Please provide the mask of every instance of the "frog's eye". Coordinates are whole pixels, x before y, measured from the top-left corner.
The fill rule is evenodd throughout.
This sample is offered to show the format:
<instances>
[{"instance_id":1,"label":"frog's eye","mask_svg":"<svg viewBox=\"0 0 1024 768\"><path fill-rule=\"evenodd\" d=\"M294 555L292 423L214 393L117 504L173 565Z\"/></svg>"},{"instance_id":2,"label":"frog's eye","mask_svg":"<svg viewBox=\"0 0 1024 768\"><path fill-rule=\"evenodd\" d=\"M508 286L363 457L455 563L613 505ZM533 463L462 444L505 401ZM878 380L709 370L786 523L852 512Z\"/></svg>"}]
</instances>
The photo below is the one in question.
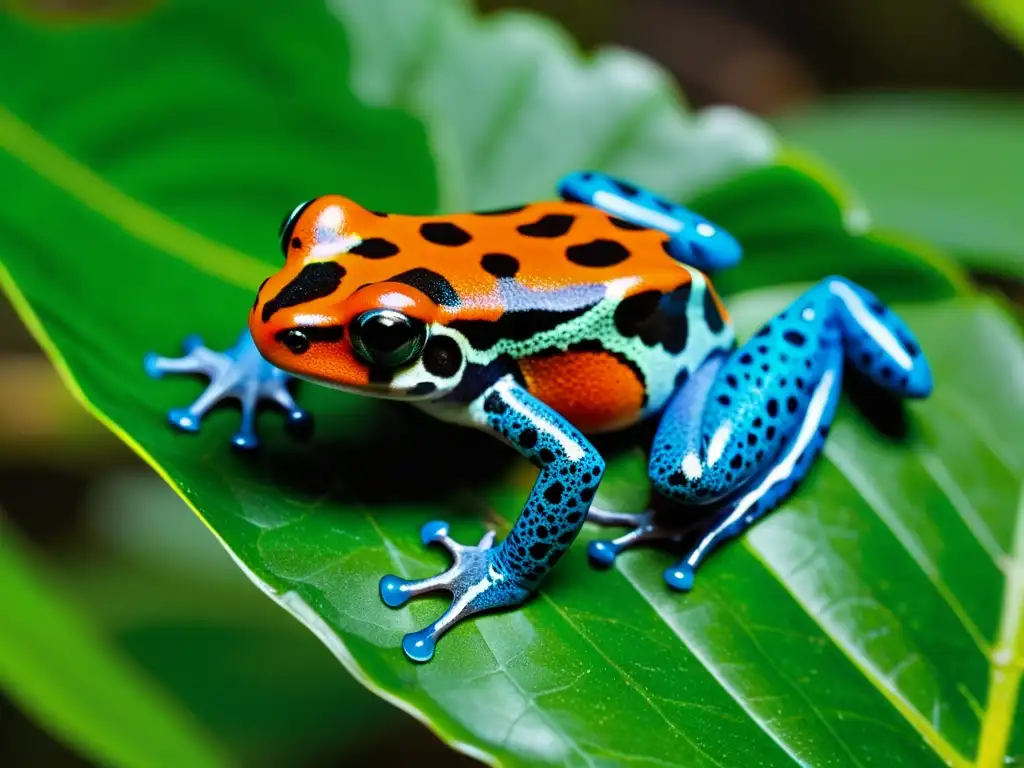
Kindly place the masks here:
<instances>
[{"instance_id":1,"label":"frog's eye","mask_svg":"<svg viewBox=\"0 0 1024 768\"><path fill-rule=\"evenodd\" d=\"M283 255L287 257L289 249L293 245L292 240L294 229L302 213L314 200L309 200L298 205L283 219L279 232L280 247ZM301 243L294 246L301 247Z\"/></svg>"},{"instance_id":2,"label":"frog's eye","mask_svg":"<svg viewBox=\"0 0 1024 768\"><path fill-rule=\"evenodd\" d=\"M392 309L375 309L363 313L356 317L350 326L350 338L356 353L368 363L387 368L396 368L405 364L416 358L422 350L427 337L427 329L423 322Z\"/></svg>"}]
</instances>

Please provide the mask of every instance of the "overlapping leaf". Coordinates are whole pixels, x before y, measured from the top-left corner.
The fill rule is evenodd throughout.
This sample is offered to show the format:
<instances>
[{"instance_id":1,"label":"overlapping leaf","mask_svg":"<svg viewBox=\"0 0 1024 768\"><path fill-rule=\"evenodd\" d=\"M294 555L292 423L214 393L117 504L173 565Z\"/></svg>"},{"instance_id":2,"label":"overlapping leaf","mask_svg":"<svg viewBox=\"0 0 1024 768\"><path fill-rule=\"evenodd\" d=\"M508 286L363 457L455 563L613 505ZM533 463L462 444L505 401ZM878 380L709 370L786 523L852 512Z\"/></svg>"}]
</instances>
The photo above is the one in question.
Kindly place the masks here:
<instances>
[{"instance_id":1,"label":"overlapping leaf","mask_svg":"<svg viewBox=\"0 0 1024 768\"><path fill-rule=\"evenodd\" d=\"M1024 225L1018 212L1024 193L1024 144L1019 140L1024 130L1024 101L973 96L943 97L878 95L822 105L812 110L780 119L778 125L784 136L817 153L855 186L879 226L910 232L957 253L970 266L1020 279L1024 276Z\"/></svg>"}]
</instances>

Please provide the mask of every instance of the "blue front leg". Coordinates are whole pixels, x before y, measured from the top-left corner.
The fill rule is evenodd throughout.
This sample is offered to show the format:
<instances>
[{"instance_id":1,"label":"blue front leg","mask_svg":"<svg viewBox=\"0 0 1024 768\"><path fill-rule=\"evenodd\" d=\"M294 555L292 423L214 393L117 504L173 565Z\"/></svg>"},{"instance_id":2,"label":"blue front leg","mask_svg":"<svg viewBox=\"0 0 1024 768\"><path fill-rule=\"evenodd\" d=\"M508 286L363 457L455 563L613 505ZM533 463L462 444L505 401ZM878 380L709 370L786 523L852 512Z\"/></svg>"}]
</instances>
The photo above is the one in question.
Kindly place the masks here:
<instances>
[{"instance_id":1,"label":"blue front leg","mask_svg":"<svg viewBox=\"0 0 1024 768\"><path fill-rule=\"evenodd\" d=\"M695 569L721 542L736 536L777 505L805 476L822 448L840 396L844 358L879 385L902 397L926 397L933 387L930 370L913 335L900 318L863 287L834 276L821 282L773 319L728 359L710 359L675 395L664 412L651 453L649 474L659 494L687 505L711 508L713 523L679 563L664 573L669 586L681 590L691 589ZM621 550L637 542L663 538L679 540L680 533L657 522L650 514L627 520L596 511L593 521L635 525L634 530L617 540L591 543L591 561L607 567Z\"/></svg>"},{"instance_id":2,"label":"blue front leg","mask_svg":"<svg viewBox=\"0 0 1024 768\"><path fill-rule=\"evenodd\" d=\"M579 533L605 468L603 459L581 433L556 412L530 394L509 376L493 385L469 406L473 423L503 439L540 469L532 491L506 540L492 549L493 533L489 534L476 546L463 546L450 539L446 522L430 522L421 529L422 542L442 544L453 556L453 565L441 575L413 582L389 574L380 581L380 596L390 607L399 607L414 596L441 590L451 592L454 598L449 608L436 622L403 638L403 650L412 660L423 662L431 659L437 639L459 621L481 611L517 605L531 595Z\"/></svg>"},{"instance_id":3,"label":"blue front leg","mask_svg":"<svg viewBox=\"0 0 1024 768\"><path fill-rule=\"evenodd\" d=\"M197 432L203 417L209 410L224 400L235 399L240 403L242 416L240 430L232 437L232 444L241 449L253 449L259 446L255 426L257 406L261 401L268 400L284 410L292 426L307 426L311 420L309 414L297 405L288 388L294 378L267 362L259 353L247 328L239 336L234 346L222 353L208 349L197 336L189 336L183 343L184 357L169 358L150 353L144 358L144 366L150 377L159 378L167 374L198 374L209 378L209 384L200 396L188 407L172 409L168 415L170 423L182 431Z\"/></svg>"},{"instance_id":4,"label":"blue front leg","mask_svg":"<svg viewBox=\"0 0 1024 768\"><path fill-rule=\"evenodd\" d=\"M741 260L742 252L739 242L729 233L692 211L638 186L599 172L581 171L566 175L557 186L561 197L566 200L589 204L634 225L663 231L672 236L667 248L670 255L677 260L706 272L733 267Z\"/></svg>"}]
</instances>

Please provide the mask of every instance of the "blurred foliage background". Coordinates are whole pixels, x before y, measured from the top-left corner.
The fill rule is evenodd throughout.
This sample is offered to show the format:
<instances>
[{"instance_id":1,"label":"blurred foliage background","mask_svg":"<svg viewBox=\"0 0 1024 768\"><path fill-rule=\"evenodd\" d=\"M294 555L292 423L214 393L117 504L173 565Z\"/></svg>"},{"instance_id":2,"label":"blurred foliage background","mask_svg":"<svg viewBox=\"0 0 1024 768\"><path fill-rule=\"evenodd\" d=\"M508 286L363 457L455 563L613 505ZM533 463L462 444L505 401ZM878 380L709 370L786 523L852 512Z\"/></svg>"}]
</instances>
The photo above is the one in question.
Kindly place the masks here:
<instances>
[{"instance_id":1,"label":"blurred foliage background","mask_svg":"<svg viewBox=\"0 0 1024 768\"><path fill-rule=\"evenodd\" d=\"M448 750L419 724L358 687L313 636L256 591L182 503L141 461L72 401L8 305L0 303L0 504L4 537L25 538L56 590L212 734L224 749L246 765L275 764L318 766L417 762L471 765L471 760ZM1004 222L1013 219L1024 174L1000 149L1018 142L1024 122L1024 61L1019 50L968 3L932 0L479 0L485 13L509 7L533 9L563 23L586 49L612 42L644 52L672 72L692 106L728 103L766 117L798 145L819 153L853 182L881 223L925 236L962 257L980 280L1003 292L1020 312L1024 290L1010 268L986 254L1024 251ZM87 764L8 701L0 699L0 751L6 764L69 766ZM134 12L143 3L109 0L40 0L14 3L74 24L94 14ZM977 209L963 213L963 189L947 195L950 183L976 188ZM964 149L950 165L934 164L947 146ZM900 102L898 113L882 107L878 93ZM917 156L924 135L937 142ZM34 77L32 72L5 72L2 77Z\"/></svg>"}]
</instances>

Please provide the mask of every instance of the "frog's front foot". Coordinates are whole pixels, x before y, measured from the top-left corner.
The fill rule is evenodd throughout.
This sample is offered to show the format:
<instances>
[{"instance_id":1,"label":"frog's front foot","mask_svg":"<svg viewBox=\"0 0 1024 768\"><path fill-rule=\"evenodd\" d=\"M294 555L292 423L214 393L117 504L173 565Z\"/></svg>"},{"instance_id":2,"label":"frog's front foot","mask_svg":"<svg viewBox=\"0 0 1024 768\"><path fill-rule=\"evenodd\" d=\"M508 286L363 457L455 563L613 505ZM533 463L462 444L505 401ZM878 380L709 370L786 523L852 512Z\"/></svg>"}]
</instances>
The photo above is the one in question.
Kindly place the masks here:
<instances>
[{"instance_id":1,"label":"frog's front foot","mask_svg":"<svg viewBox=\"0 0 1024 768\"><path fill-rule=\"evenodd\" d=\"M214 406L227 399L235 399L240 403L242 415L241 426L232 439L232 444L241 449L252 449L258 446L255 424L257 408L261 401L268 400L283 409L291 427L308 428L311 423L311 416L297 405L288 388L293 378L264 359L257 349L248 330L244 330L235 345L223 353L208 349L197 336L189 336L183 343L184 356L176 358L163 357L153 353L146 354L144 365L147 373L157 379L167 374L198 374L209 378L209 384L200 396L189 406L170 410L167 417L173 426L186 432L197 432L204 415Z\"/></svg>"},{"instance_id":2,"label":"frog's front foot","mask_svg":"<svg viewBox=\"0 0 1024 768\"><path fill-rule=\"evenodd\" d=\"M394 608L402 606L412 597L439 591L449 591L453 597L451 605L441 617L423 629L406 635L401 643L404 651L412 661L425 662L432 658L436 642L441 635L461 620L484 610L518 605L528 597L530 592L514 583L496 564L493 545L495 535L493 531L487 533L476 546L461 545L449 536L447 523L435 521L422 526L421 539L424 545L440 544L453 556L451 568L440 574L426 579L410 581L393 575L384 576L380 583L380 596L388 606Z\"/></svg>"}]
</instances>

